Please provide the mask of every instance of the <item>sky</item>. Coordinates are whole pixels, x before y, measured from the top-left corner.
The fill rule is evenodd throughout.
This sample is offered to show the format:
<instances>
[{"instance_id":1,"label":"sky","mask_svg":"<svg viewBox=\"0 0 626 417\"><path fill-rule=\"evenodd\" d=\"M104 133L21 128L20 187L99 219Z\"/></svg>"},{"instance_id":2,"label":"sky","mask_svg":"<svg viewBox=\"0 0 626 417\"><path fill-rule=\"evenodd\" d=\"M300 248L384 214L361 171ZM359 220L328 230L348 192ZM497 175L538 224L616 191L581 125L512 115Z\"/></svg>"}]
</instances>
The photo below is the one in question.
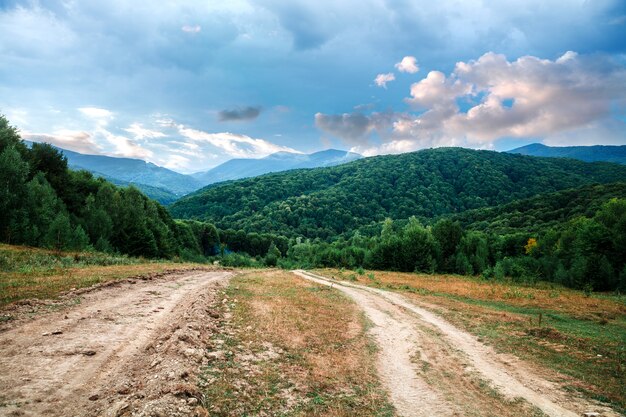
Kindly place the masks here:
<instances>
[{"instance_id":1,"label":"sky","mask_svg":"<svg viewBox=\"0 0 626 417\"><path fill-rule=\"evenodd\" d=\"M440 0L436 1L386 0L295 0L163 1L159 2L75 0L25 1L0 0L0 111L29 140L49 142L60 147L84 153L140 158L183 173L203 171L232 158L259 158L278 151L312 152L334 147L368 155L399 153L440 146L460 146L481 149L507 150L537 141L550 145L626 144L626 2L622 0Z\"/></svg>"}]
</instances>

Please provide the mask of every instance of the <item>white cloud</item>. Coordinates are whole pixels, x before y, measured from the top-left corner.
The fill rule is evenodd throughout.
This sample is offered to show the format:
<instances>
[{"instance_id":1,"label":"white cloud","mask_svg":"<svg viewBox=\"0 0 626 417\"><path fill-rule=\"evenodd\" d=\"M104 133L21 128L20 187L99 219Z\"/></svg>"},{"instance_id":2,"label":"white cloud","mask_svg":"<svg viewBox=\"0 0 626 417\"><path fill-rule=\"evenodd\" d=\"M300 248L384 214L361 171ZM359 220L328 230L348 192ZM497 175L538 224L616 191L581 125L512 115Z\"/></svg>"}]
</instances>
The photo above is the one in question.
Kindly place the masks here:
<instances>
[{"instance_id":1,"label":"white cloud","mask_svg":"<svg viewBox=\"0 0 626 417\"><path fill-rule=\"evenodd\" d=\"M189 165L191 161L190 159L179 155L169 155L165 160L162 166L169 169L176 171L183 171L187 170Z\"/></svg>"},{"instance_id":2,"label":"white cloud","mask_svg":"<svg viewBox=\"0 0 626 417\"><path fill-rule=\"evenodd\" d=\"M127 138L126 137L114 134L104 129L100 128L96 130L97 134L102 136L105 140L115 148L115 151L111 155L132 158L145 159L149 159L153 157L153 152L140 146Z\"/></svg>"},{"instance_id":3,"label":"white cloud","mask_svg":"<svg viewBox=\"0 0 626 417\"><path fill-rule=\"evenodd\" d=\"M387 73L385 74L378 74L375 79L374 81L377 86L380 87L386 88L387 83L395 80L395 77L393 73Z\"/></svg>"},{"instance_id":4,"label":"white cloud","mask_svg":"<svg viewBox=\"0 0 626 417\"><path fill-rule=\"evenodd\" d=\"M198 33L202 30L201 26L197 25L185 25L180 29L184 32L189 33Z\"/></svg>"},{"instance_id":5,"label":"white cloud","mask_svg":"<svg viewBox=\"0 0 626 417\"><path fill-rule=\"evenodd\" d=\"M141 123L132 123L128 128L122 129L125 131L130 133L137 139L152 138L156 138L165 137L166 135L162 132L156 130L152 130L144 128Z\"/></svg>"},{"instance_id":6,"label":"white cloud","mask_svg":"<svg viewBox=\"0 0 626 417\"><path fill-rule=\"evenodd\" d=\"M354 146L354 150L367 154L396 152L438 146L466 146L478 148L493 148L495 142L501 138L545 138L546 143L626 143L626 123L615 119L615 112L623 112L626 105L626 68L602 56L582 56L570 51L553 61L526 55L510 63L504 55L488 53L475 60L457 63L453 72L448 76L438 71L432 71L424 78L410 87L410 97L404 101L412 106L413 112L386 114L384 119L380 114L362 115L316 115L316 124L318 128ZM381 141L380 145L371 145L371 139L374 132ZM470 108L462 109L458 103L468 103Z\"/></svg>"},{"instance_id":7,"label":"white cloud","mask_svg":"<svg viewBox=\"0 0 626 417\"><path fill-rule=\"evenodd\" d=\"M86 116L93 119L107 119L112 118L113 114L112 112L106 109L95 107L82 107L77 109Z\"/></svg>"},{"instance_id":8,"label":"white cloud","mask_svg":"<svg viewBox=\"0 0 626 417\"><path fill-rule=\"evenodd\" d=\"M35 142L42 142L51 144L61 148L81 153L90 154L99 154L102 152L102 148L98 145L91 134L84 131L58 130L51 134L24 132L20 132L23 139Z\"/></svg>"},{"instance_id":9,"label":"white cloud","mask_svg":"<svg viewBox=\"0 0 626 417\"><path fill-rule=\"evenodd\" d=\"M220 149L230 157L251 158L257 158L266 156L273 153L283 151L297 153L301 153L291 148L278 145L262 139L258 139L243 135L226 132L210 133L199 130L188 128L179 124L178 129L181 135L197 143L207 143Z\"/></svg>"},{"instance_id":10,"label":"white cloud","mask_svg":"<svg viewBox=\"0 0 626 417\"><path fill-rule=\"evenodd\" d=\"M395 64L395 68L399 70L397 71L413 74L419 72L419 67L416 58L412 56L405 56L400 62Z\"/></svg>"},{"instance_id":11,"label":"white cloud","mask_svg":"<svg viewBox=\"0 0 626 417\"><path fill-rule=\"evenodd\" d=\"M78 108L79 112L89 119L95 122L98 126L103 127L107 126L110 121L114 118L114 113L104 108L92 107L82 107Z\"/></svg>"}]
</instances>

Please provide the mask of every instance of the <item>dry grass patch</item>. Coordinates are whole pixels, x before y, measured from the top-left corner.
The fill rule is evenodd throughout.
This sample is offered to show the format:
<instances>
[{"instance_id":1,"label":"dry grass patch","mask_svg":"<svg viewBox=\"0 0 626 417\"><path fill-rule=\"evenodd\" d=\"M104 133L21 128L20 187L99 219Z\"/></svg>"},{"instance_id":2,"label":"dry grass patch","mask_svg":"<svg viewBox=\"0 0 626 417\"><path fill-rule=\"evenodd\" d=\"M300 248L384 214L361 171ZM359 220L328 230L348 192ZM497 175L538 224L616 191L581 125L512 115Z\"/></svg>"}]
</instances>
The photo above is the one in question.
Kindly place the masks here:
<instances>
[{"instance_id":1,"label":"dry grass patch","mask_svg":"<svg viewBox=\"0 0 626 417\"><path fill-rule=\"evenodd\" d=\"M283 271L260 271L243 274L233 279L222 304L227 316L226 331L215 342L215 359L207 370L205 376L206 406L212 416L258 415L331 416L360 416L393 415L392 411L375 373L375 350L365 332L365 320L355 305L338 292L303 280Z\"/></svg>"},{"instance_id":2,"label":"dry grass patch","mask_svg":"<svg viewBox=\"0 0 626 417\"><path fill-rule=\"evenodd\" d=\"M422 306L435 311L459 327L472 333L501 352L511 353L523 359L535 367L535 372L557 381L587 397L611 404L620 412L626 412L626 302L626 298L607 294L586 295L582 292L555 286L532 287L503 282L492 282L470 277L372 271L367 271L361 275L353 271L330 270L317 270L321 275L401 292Z\"/></svg>"},{"instance_id":3,"label":"dry grass patch","mask_svg":"<svg viewBox=\"0 0 626 417\"><path fill-rule=\"evenodd\" d=\"M10 303L26 299L52 299L67 291L87 287L108 281L128 278L134 276L160 273L171 270L185 270L199 267L194 264L184 264L169 262L158 262L129 257L87 252L59 252L35 248L4 245L0 245L0 308Z\"/></svg>"}]
</instances>

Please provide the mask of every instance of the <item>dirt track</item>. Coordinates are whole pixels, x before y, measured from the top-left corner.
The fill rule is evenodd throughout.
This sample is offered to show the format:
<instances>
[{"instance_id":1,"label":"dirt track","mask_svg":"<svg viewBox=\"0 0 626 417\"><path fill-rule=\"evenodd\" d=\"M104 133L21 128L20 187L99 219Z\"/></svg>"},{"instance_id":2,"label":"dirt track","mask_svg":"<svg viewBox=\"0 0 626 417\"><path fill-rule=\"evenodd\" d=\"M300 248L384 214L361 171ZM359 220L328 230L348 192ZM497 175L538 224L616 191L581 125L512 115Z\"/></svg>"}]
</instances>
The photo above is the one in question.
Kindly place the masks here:
<instances>
[{"instance_id":1,"label":"dirt track","mask_svg":"<svg viewBox=\"0 0 626 417\"><path fill-rule=\"evenodd\" d=\"M133 279L89 291L71 299L76 305L35 315L34 319L21 319L0 333L0 415L15 416L174 416L205 415L205 411L199 406L200 394L197 390L196 376L199 367L208 360L211 335L218 330L222 319L213 309L218 288L226 283L231 273L194 271L168 275L149 280Z\"/></svg>"},{"instance_id":2,"label":"dirt track","mask_svg":"<svg viewBox=\"0 0 626 417\"><path fill-rule=\"evenodd\" d=\"M421 416L502 415L507 411L493 409L499 404L513 403L521 398L529 405L528 412L534 414L533 408L553 417L576 417L590 411L600 411L602 416L618 416L613 412L596 404L590 404L561 390L556 384L529 372L527 366L512 356L499 354L479 341L473 336L455 327L437 315L409 301L399 294L344 282L339 282L304 271L294 271L297 275L320 284L332 286L350 296L363 310L374 325L371 331L379 347L379 357L378 370L399 414L406 417ZM471 381L478 379L485 382L490 388L472 396ZM433 369L427 373L419 367ZM496 401L500 395L505 401Z\"/></svg>"}]
</instances>

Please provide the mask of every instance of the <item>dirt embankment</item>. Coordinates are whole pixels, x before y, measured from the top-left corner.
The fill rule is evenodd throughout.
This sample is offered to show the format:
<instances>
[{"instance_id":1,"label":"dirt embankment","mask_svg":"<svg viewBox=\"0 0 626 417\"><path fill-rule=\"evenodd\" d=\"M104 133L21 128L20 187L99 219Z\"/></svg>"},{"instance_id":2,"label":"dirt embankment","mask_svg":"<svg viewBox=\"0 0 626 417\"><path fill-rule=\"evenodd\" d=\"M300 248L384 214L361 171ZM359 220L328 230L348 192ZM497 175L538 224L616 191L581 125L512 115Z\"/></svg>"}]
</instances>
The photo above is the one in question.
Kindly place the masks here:
<instances>
[{"instance_id":1,"label":"dirt embankment","mask_svg":"<svg viewBox=\"0 0 626 417\"><path fill-rule=\"evenodd\" d=\"M148 280L136 279L126 280L85 292L67 300L72 306L65 305L54 311L44 308L31 318L25 318L28 312L24 306L18 307L20 318L0 329L0 415L13 416L206 416L201 403L202 397L197 389L196 376L200 367L209 359L211 335L219 331L223 321L215 308L216 294L232 274L227 272L188 271L160 276Z\"/></svg>"}]
</instances>

